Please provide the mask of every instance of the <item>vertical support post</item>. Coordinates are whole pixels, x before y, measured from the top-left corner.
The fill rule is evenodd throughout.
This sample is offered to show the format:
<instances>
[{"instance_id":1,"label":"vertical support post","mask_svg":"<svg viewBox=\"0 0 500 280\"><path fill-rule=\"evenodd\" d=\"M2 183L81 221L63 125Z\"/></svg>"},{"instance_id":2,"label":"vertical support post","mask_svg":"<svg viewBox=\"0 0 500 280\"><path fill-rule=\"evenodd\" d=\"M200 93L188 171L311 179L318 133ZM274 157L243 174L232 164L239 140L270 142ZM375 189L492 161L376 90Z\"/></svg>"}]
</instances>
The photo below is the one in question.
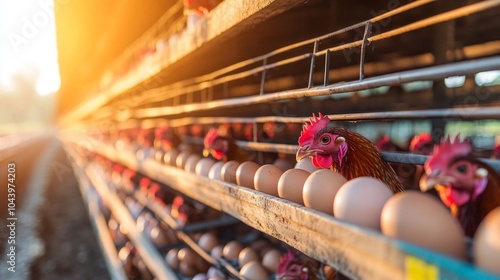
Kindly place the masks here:
<instances>
[{"instance_id":1,"label":"vertical support post","mask_svg":"<svg viewBox=\"0 0 500 280\"><path fill-rule=\"evenodd\" d=\"M329 82L329 78L330 64L330 57L331 53L329 49L328 48L325 54L325 60L324 77L324 81L323 86L328 86Z\"/></svg>"},{"instance_id":2,"label":"vertical support post","mask_svg":"<svg viewBox=\"0 0 500 280\"><path fill-rule=\"evenodd\" d=\"M267 69L266 64L267 66L267 57L263 59L263 69L262 71L261 78L260 93L258 94L263 95L264 93L266 77L266 73Z\"/></svg>"},{"instance_id":3,"label":"vertical support post","mask_svg":"<svg viewBox=\"0 0 500 280\"><path fill-rule=\"evenodd\" d=\"M369 42L368 43L368 39L371 33L372 22L371 21L367 21L365 25L365 29L363 38L363 42L361 46L360 55L360 63L359 76L359 80L365 79L364 78L364 71L365 57L366 47Z\"/></svg>"},{"instance_id":4,"label":"vertical support post","mask_svg":"<svg viewBox=\"0 0 500 280\"><path fill-rule=\"evenodd\" d=\"M309 78L308 88L312 88L314 85L314 80L313 82L314 77L313 77L314 72L315 64L316 53L318 48L318 43L317 39L314 43L313 51L311 59L310 69Z\"/></svg>"}]
</instances>

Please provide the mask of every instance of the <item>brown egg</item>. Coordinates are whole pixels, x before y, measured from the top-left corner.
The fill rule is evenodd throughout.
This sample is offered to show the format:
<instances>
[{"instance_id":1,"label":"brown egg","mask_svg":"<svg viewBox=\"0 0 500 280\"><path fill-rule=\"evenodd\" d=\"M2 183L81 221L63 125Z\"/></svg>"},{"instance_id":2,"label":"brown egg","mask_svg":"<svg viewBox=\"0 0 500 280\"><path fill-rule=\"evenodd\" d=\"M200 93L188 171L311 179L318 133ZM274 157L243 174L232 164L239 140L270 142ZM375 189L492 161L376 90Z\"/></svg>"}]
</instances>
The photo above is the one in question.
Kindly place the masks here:
<instances>
[{"instance_id":1,"label":"brown egg","mask_svg":"<svg viewBox=\"0 0 500 280\"><path fill-rule=\"evenodd\" d=\"M304 184L310 173L302 169L289 169L283 173L278 182L278 193L279 197L283 198L296 203L303 205L303 190Z\"/></svg>"},{"instance_id":2,"label":"brown egg","mask_svg":"<svg viewBox=\"0 0 500 280\"><path fill-rule=\"evenodd\" d=\"M279 168L284 172L290 169L294 168L294 164L291 162L286 158L281 157L277 159L273 162L273 165Z\"/></svg>"},{"instance_id":3,"label":"brown egg","mask_svg":"<svg viewBox=\"0 0 500 280\"><path fill-rule=\"evenodd\" d=\"M382 210L385 204L393 194L386 184L376 178L368 177L359 177L348 181L339 189L335 197L333 207L333 213L335 217L352 223L378 230L380 230L380 218Z\"/></svg>"},{"instance_id":4,"label":"brown egg","mask_svg":"<svg viewBox=\"0 0 500 280\"><path fill-rule=\"evenodd\" d=\"M311 158L307 157L302 159L298 162L296 163L294 168L297 169L302 169L309 172L309 173L313 173L313 172L321 169L321 168L314 166Z\"/></svg>"},{"instance_id":5,"label":"brown egg","mask_svg":"<svg viewBox=\"0 0 500 280\"><path fill-rule=\"evenodd\" d=\"M217 237L214 233L210 232L209 232L202 234L197 243L200 247L207 252L211 252L214 247L218 245L218 241L219 242Z\"/></svg>"},{"instance_id":6,"label":"brown egg","mask_svg":"<svg viewBox=\"0 0 500 280\"><path fill-rule=\"evenodd\" d=\"M282 255L282 254L279 250L275 249L270 249L272 250L267 251L264 256L262 260L262 264L269 272L274 273L275 273L279 265Z\"/></svg>"},{"instance_id":7,"label":"brown egg","mask_svg":"<svg viewBox=\"0 0 500 280\"><path fill-rule=\"evenodd\" d=\"M214 159L210 158L203 158L198 161L198 162L195 169L195 174L199 175L200 176L208 177L210 170L215 163L216 162Z\"/></svg>"},{"instance_id":8,"label":"brown egg","mask_svg":"<svg viewBox=\"0 0 500 280\"><path fill-rule=\"evenodd\" d=\"M277 167L273 165L269 164L265 164L258 169L255 174L254 179L254 185L256 190L278 197L278 183L279 179L283 173L283 171Z\"/></svg>"},{"instance_id":9,"label":"brown egg","mask_svg":"<svg viewBox=\"0 0 500 280\"><path fill-rule=\"evenodd\" d=\"M179 268L179 263L180 263L178 259L178 249L175 249L175 248L168 251L165 257L166 262L171 269L176 270Z\"/></svg>"},{"instance_id":10,"label":"brown egg","mask_svg":"<svg viewBox=\"0 0 500 280\"><path fill-rule=\"evenodd\" d=\"M176 158L178 157L179 153L176 149L169 150L171 151L166 152L163 158L163 162L168 165L172 166L176 166Z\"/></svg>"},{"instance_id":11,"label":"brown egg","mask_svg":"<svg viewBox=\"0 0 500 280\"><path fill-rule=\"evenodd\" d=\"M466 255L466 247L464 231L456 218L452 217L448 209L436 198L428 194L417 191L407 190L407 191L398 193L392 196L383 207L381 215L381 230L383 234L438 252L461 259L465 259Z\"/></svg>"},{"instance_id":12,"label":"brown egg","mask_svg":"<svg viewBox=\"0 0 500 280\"><path fill-rule=\"evenodd\" d=\"M260 257L258 253L256 251L249 247L245 247L239 254L238 259L238 263L240 266L241 267L247 263L251 261L260 261Z\"/></svg>"},{"instance_id":13,"label":"brown egg","mask_svg":"<svg viewBox=\"0 0 500 280\"><path fill-rule=\"evenodd\" d=\"M232 160L233 161L229 161L224 164L221 169L221 179L224 181L231 183L236 183L236 171L239 165L240 164L236 161Z\"/></svg>"},{"instance_id":14,"label":"brown egg","mask_svg":"<svg viewBox=\"0 0 500 280\"><path fill-rule=\"evenodd\" d=\"M500 274L500 207L497 207L488 214L483 220L479 226L474 236L473 249L472 248L474 262L477 266L495 274Z\"/></svg>"},{"instance_id":15,"label":"brown egg","mask_svg":"<svg viewBox=\"0 0 500 280\"><path fill-rule=\"evenodd\" d=\"M243 247L239 242L235 241L230 241L224 246L223 251L223 257L228 260L230 261L237 260L239 255L239 254L243 248Z\"/></svg>"},{"instance_id":16,"label":"brown egg","mask_svg":"<svg viewBox=\"0 0 500 280\"><path fill-rule=\"evenodd\" d=\"M340 188L347 180L341 175L328 169L322 169L312 172L304 183L303 192L303 198L305 206L328 214L333 215L333 207L332 207L335 196Z\"/></svg>"},{"instance_id":17,"label":"brown egg","mask_svg":"<svg viewBox=\"0 0 500 280\"><path fill-rule=\"evenodd\" d=\"M192 249L188 247L181 248L178 252L177 256L180 263L184 263L183 262L189 265L194 266L196 265L197 260L199 257L196 252L195 253Z\"/></svg>"},{"instance_id":18,"label":"brown egg","mask_svg":"<svg viewBox=\"0 0 500 280\"><path fill-rule=\"evenodd\" d=\"M150 236L151 240L156 246L161 247L165 246L169 244L168 236L167 235L165 227L164 229L159 223L152 228L150 232Z\"/></svg>"},{"instance_id":19,"label":"brown egg","mask_svg":"<svg viewBox=\"0 0 500 280\"><path fill-rule=\"evenodd\" d=\"M268 271L265 268L260 262L256 261L251 261L247 263L240 269L240 275L246 280L261 280L268 279L269 275Z\"/></svg>"},{"instance_id":20,"label":"brown egg","mask_svg":"<svg viewBox=\"0 0 500 280\"><path fill-rule=\"evenodd\" d=\"M191 154L186 160L186 161L184 165L184 170L188 172L195 173L196 166L199 160L203 158L200 155L196 154Z\"/></svg>"},{"instance_id":21,"label":"brown egg","mask_svg":"<svg viewBox=\"0 0 500 280\"><path fill-rule=\"evenodd\" d=\"M187 159L191 156L191 152L185 151L181 152L180 152L177 157L175 163L175 165L177 168L184 169Z\"/></svg>"},{"instance_id":22,"label":"brown egg","mask_svg":"<svg viewBox=\"0 0 500 280\"><path fill-rule=\"evenodd\" d=\"M210 179L215 180L222 180L221 173L222 165L223 167L224 163L223 161L217 161L210 169L208 176Z\"/></svg>"},{"instance_id":23,"label":"brown egg","mask_svg":"<svg viewBox=\"0 0 500 280\"><path fill-rule=\"evenodd\" d=\"M191 277L197 274L198 272L195 266L187 263L188 262L180 262L179 269L182 275L186 276Z\"/></svg>"},{"instance_id":24,"label":"brown egg","mask_svg":"<svg viewBox=\"0 0 500 280\"><path fill-rule=\"evenodd\" d=\"M254 162L250 161L245 161L239 165L236 171L236 182L238 185L253 189L255 189L254 184L254 176L257 170L259 169L260 165Z\"/></svg>"}]
</instances>

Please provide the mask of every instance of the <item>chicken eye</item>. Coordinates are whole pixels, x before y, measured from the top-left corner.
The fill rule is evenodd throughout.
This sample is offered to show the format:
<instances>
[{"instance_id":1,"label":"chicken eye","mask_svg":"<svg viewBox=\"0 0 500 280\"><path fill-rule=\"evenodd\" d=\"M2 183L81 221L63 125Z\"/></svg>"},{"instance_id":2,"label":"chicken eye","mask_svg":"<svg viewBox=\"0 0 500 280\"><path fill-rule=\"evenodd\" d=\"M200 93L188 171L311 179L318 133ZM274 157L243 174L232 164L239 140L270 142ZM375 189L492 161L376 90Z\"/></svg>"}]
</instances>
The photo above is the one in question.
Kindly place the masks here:
<instances>
[{"instance_id":1,"label":"chicken eye","mask_svg":"<svg viewBox=\"0 0 500 280\"><path fill-rule=\"evenodd\" d=\"M329 144L331 140L332 139L328 136L322 136L320 140L322 144Z\"/></svg>"},{"instance_id":2,"label":"chicken eye","mask_svg":"<svg viewBox=\"0 0 500 280\"><path fill-rule=\"evenodd\" d=\"M463 164L458 166L457 167L456 169L459 173L464 174L467 172L467 166Z\"/></svg>"}]
</instances>

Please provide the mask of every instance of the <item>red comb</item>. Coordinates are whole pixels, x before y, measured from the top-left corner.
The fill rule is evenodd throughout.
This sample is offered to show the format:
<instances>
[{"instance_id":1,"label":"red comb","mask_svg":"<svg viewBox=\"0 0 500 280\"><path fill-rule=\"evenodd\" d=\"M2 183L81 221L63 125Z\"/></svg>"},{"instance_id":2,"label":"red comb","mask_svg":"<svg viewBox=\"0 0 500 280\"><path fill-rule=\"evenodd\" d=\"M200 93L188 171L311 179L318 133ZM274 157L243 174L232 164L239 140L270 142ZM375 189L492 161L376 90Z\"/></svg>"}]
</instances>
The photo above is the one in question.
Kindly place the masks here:
<instances>
[{"instance_id":1,"label":"red comb","mask_svg":"<svg viewBox=\"0 0 500 280\"><path fill-rule=\"evenodd\" d=\"M445 139L442 139L441 143L437 146L435 146L433 154L441 153L459 155L466 155L472 152L472 147L471 143L467 140L460 140L460 136L456 135L454 139L452 139L449 134Z\"/></svg>"},{"instance_id":2,"label":"red comb","mask_svg":"<svg viewBox=\"0 0 500 280\"><path fill-rule=\"evenodd\" d=\"M300 136L298 140L298 142L300 146L304 146L311 142L315 134L320 130L326 127L330 121L328 117L324 116L320 113L319 114L317 118L314 114L310 119L310 121L308 124L307 122L303 125L303 129Z\"/></svg>"},{"instance_id":3,"label":"red comb","mask_svg":"<svg viewBox=\"0 0 500 280\"><path fill-rule=\"evenodd\" d=\"M295 251L289 250L288 251L288 252L283 255L280 260L276 273L278 275L285 273L289 263L294 260L297 254Z\"/></svg>"},{"instance_id":4,"label":"red comb","mask_svg":"<svg viewBox=\"0 0 500 280\"><path fill-rule=\"evenodd\" d=\"M204 138L204 147L206 148L210 147L213 142L219 135L218 130L215 128L211 128L207 133Z\"/></svg>"},{"instance_id":5,"label":"red comb","mask_svg":"<svg viewBox=\"0 0 500 280\"><path fill-rule=\"evenodd\" d=\"M413 137L410 143L410 148L409 146L410 151L414 151L420 147L421 146L427 143L432 142L432 138L431 134L427 133L428 132L423 132Z\"/></svg>"}]
</instances>

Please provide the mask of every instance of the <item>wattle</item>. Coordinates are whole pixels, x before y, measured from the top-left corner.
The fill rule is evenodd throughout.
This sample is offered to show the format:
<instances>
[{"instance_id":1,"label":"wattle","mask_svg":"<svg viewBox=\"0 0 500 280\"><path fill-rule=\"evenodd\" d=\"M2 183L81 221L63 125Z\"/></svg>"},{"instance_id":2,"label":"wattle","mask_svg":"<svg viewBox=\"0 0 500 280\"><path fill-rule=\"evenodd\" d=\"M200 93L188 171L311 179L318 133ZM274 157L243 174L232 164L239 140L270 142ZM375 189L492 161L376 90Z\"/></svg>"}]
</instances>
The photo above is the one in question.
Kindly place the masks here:
<instances>
[{"instance_id":1,"label":"wattle","mask_svg":"<svg viewBox=\"0 0 500 280\"><path fill-rule=\"evenodd\" d=\"M316 167L325 168L329 168L332 166L333 162L333 160L331 156L327 155L316 155L313 159L312 161L313 163Z\"/></svg>"},{"instance_id":2,"label":"wattle","mask_svg":"<svg viewBox=\"0 0 500 280\"><path fill-rule=\"evenodd\" d=\"M439 192L440 197L444 204L449 207L453 205L461 206L465 204L471 199L471 195L467 192L462 190L457 189L451 186L444 186Z\"/></svg>"}]
</instances>

